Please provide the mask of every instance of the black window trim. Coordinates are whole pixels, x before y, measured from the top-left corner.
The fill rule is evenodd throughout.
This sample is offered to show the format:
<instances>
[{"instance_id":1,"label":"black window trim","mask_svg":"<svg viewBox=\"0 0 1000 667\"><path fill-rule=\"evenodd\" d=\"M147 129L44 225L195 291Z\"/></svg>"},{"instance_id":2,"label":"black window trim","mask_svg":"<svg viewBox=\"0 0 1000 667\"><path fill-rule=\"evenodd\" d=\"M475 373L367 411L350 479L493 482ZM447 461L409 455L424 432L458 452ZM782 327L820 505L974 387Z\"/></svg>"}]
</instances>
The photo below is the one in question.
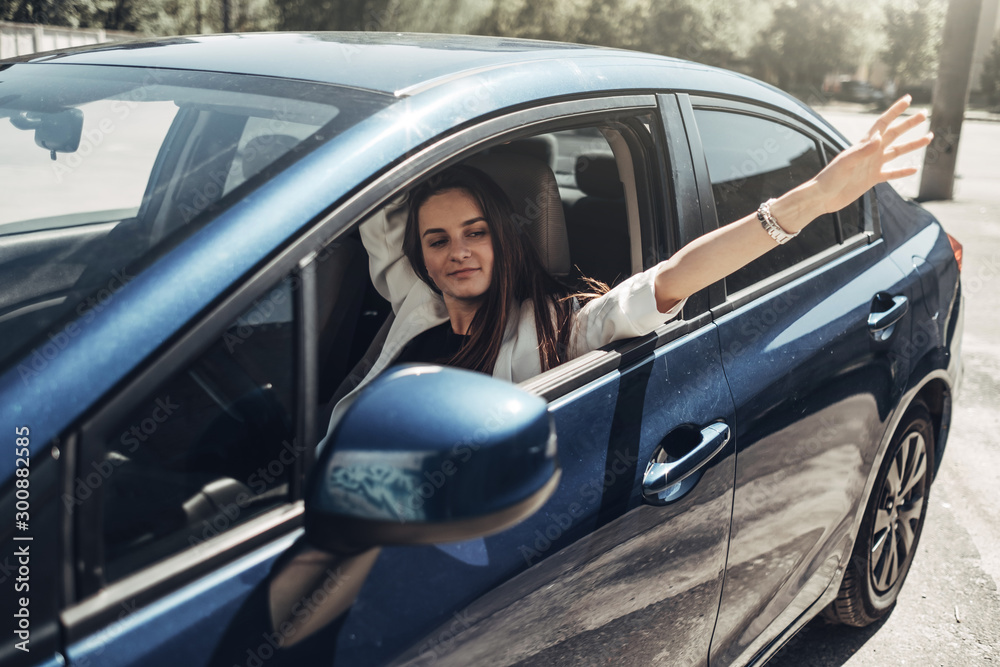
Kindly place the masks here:
<instances>
[{"instance_id":1,"label":"black window trim","mask_svg":"<svg viewBox=\"0 0 1000 667\"><path fill-rule=\"evenodd\" d=\"M672 124L672 129L686 141L691 160L690 167L686 178L693 181L695 201L688 204L691 209L697 208L698 212L691 211L690 217L700 223L700 233L693 229L697 237L708 233L717 228L717 213L704 149L694 116L690 96L685 93L677 93L675 97L676 110L671 109L669 120ZM724 280L719 280L707 288L709 310L725 300ZM691 242L692 238L685 241Z\"/></svg>"},{"instance_id":2,"label":"black window trim","mask_svg":"<svg viewBox=\"0 0 1000 667\"><path fill-rule=\"evenodd\" d=\"M676 221L666 233L674 239L671 254L706 233L705 222L708 213L705 209L706 204L714 207L714 201L705 195L704 189L707 176L707 167L693 157L703 154L698 137L690 137L684 127L694 121L689 112L688 95L682 94L658 94L661 116L661 122L665 136L663 145L668 148L664 157L668 167L663 171L670 174L668 180L673 182L672 195L666 204L671 212L670 219ZM690 297L684 309L684 318L693 319L709 309L711 304L721 296L717 285L713 285Z\"/></svg>"},{"instance_id":3,"label":"black window trim","mask_svg":"<svg viewBox=\"0 0 1000 667\"><path fill-rule=\"evenodd\" d=\"M733 99L695 95L677 95L686 122L689 116L691 123L688 135L693 154L701 157L695 161L695 176L702 194L706 233L719 227L719 221L708 175L707 162L693 114L696 109L744 114L788 126L804 134L815 142L825 165L829 160L828 148L841 146L843 140L830 133L783 112ZM866 204L863 215L872 217L872 229L844 239L839 214L834 216L837 238L843 240L840 244L824 250L742 290L730 293L726 291L725 280L717 281L720 288L712 291L711 311L714 318L718 318L764 296L769 293L844 256L855 252L857 248L875 243L880 239L880 229L873 199L874 191L864 194ZM703 182L708 186L708 197L701 187Z\"/></svg>"}]
</instances>

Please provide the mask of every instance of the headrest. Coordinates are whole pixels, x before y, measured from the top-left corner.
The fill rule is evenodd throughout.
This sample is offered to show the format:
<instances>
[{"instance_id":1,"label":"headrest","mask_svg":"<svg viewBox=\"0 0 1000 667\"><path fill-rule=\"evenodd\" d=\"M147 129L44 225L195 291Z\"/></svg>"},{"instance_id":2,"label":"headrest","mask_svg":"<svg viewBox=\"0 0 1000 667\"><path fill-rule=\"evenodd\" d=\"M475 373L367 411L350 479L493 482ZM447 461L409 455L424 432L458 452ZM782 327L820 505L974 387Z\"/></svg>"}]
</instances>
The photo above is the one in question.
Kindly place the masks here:
<instances>
[{"instance_id":1,"label":"headrest","mask_svg":"<svg viewBox=\"0 0 1000 667\"><path fill-rule=\"evenodd\" d=\"M558 152L557 140L552 135L542 135L515 140L489 148L489 155L512 154L532 157L548 165L552 168L555 163L555 157Z\"/></svg>"},{"instance_id":2,"label":"headrest","mask_svg":"<svg viewBox=\"0 0 1000 667\"><path fill-rule=\"evenodd\" d=\"M247 180L282 156L297 145L301 141L291 135L281 134L267 134L254 137L247 142L240 154L240 160L244 179Z\"/></svg>"},{"instance_id":3,"label":"headrest","mask_svg":"<svg viewBox=\"0 0 1000 667\"><path fill-rule=\"evenodd\" d=\"M516 154L475 155L464 163L485 172L506 192L514 207L517 221L523 221L529 237L532 241L545 268L554 276L567 276L571 271L570 253L562 202L555 177L548 165L535 158Z\"/></svg>"},{"instance_id":4,"label":"headrest","mask_svg":"<svg viewBox=\"0 0 1000 667\"><path fill-rule=\"evenodd\" d=\"M624 197L624 188L620 180L616 162L614 157L607 154L592 153L579 155L576 160L575 169L576 182L578 187L585 195L607 199L620 199Z\"/></svg>"}]
</instances>

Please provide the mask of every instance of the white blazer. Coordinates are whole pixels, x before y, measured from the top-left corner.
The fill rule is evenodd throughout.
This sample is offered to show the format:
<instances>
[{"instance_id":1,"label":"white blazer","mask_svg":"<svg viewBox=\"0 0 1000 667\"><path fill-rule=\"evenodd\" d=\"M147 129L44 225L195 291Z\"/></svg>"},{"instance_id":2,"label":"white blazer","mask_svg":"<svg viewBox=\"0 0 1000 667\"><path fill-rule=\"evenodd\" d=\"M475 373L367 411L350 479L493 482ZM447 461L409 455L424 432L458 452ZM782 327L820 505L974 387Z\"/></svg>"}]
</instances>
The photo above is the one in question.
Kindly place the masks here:
<instances>
[{"instance_id":1,"label":"white blazer","mask_svg":"<svg viewBox=\"0 0 1000 667\"><path fill-rule=\"evenodd\" d=\"M371 277L376 290L390 302L395 316L382 350L372 367L356 388L338 402L331 419L331 428L359 390L389 366L410 340L421 333L450 320L443 299L417 276L402 251L406 217L406 194L390 202L360 227L362 241L369 255ZM569 357L573 358L617 340L645 335L680 312L686 300L681 301L664 314L657 309L654 289L655 267L627 279L600 297L590 300L576 312L569 339ZM494 377L517 383L539 374L541 370L532 303L525 300L516 316L509 319L493 372Z\"/></svg>"}]
</instances>

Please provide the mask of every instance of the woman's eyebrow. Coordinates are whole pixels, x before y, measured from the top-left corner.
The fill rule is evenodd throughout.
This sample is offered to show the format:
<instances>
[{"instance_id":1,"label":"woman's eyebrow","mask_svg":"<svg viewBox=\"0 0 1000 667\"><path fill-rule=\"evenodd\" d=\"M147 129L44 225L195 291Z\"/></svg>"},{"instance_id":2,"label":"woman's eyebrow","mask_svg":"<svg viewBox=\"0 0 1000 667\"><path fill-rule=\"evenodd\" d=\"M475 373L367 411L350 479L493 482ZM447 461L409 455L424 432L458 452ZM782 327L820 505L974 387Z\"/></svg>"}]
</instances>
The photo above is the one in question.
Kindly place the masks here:
<instances>
[{"instance_id":1,"label":"woman's eyebrow","mask_svg":"<svg viewBox=\"0 0 1000 667\"><path fill-rule=\"evenodd\" d=\"M467 220L461 223L461 227L468 226L477 222L483 221L484 222L486 221L484 217L480 216L472 219ZM421 236L426 236L433 233L446 233L444 229L440 228L432 228L425 230Z\"/></svg>"}]
</instances>

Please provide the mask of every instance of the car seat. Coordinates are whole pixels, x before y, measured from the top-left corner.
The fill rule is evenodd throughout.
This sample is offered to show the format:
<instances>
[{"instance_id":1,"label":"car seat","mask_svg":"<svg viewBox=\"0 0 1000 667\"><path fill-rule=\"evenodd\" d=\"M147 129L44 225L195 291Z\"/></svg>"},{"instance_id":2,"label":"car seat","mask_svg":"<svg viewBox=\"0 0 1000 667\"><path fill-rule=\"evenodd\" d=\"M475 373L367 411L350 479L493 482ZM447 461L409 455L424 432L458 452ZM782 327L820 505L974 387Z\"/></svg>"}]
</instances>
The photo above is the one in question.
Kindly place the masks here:
<instances>
[{"instance_id":1,"label":"car seat","mask_svg":"<svg viewBox=\"0 0 1000 667\"><path fill-rule=\"evenodd\" d=\"M577 157L575 168L576 185L585 195L568 208L566 221L569 237L569 248L573 262L582 276L597 279L609 285L628 277L631 271L630 245L626 202L615 159L611 154L584 154Z\"/></svg>"}]
</instances>

